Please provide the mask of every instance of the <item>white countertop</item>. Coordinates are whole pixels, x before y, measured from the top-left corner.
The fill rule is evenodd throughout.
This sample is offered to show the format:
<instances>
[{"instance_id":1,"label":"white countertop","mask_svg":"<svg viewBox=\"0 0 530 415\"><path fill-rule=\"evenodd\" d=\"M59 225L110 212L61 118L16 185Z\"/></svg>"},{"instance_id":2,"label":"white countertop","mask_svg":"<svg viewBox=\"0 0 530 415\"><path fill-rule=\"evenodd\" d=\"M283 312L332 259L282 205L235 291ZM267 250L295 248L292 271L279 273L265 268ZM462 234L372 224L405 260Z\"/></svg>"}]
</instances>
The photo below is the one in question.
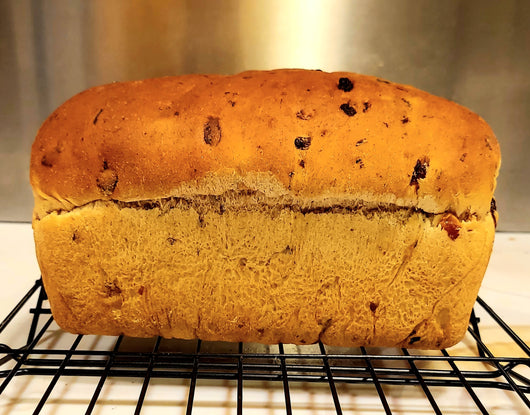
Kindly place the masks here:
<instances>
[{"instance_id":1,"label":"white countertop","mask_svg":"<svg viewBox=\"0 0 530 415\"><path fill-rule=\"evenodd\" d=\"M498 233L490 263L479 294L517 333L526 343L530 343L530 233ZM39 271L35 256L31 226L27 224L11 223L0 223L0 275L3 283L0 292L0 322L6 316L39 277ZM86 390L93 390L99 378L71 378L59 381L42 413L64 414L84 413L88 402ZM189 382L185 380L155 380L151 381L142 414L185 413ZM236 414L236 383L198 381L193 414ZM0 415L30 413L52 378L37 379L24 377L16 379L17 387L9 385L4 394L0 396ZM131 379L109 379L103 389L100 402L93 413L100 414L108 413L119 414L132 413L141 385L141 380ZM285 413L283 390L281 384L269 385L262 382L256 385L245 382L244 395L244 413L259 414L276 414ZM291 394L294 414L336 413L326 384L305 385L301 387L292 387ZM371 385L355 386L342 384L337 386L344 413L367 414L383 413L379 399ZM385 388L393 413L404 414L422 414L433 412L421 392L411 387L406 389ZM493 390L481 391L480 398L493 400L496 414L525 414L530 413L504 392ZM443 406L443 413L466 414L479 412L466 396L464 388L459 393L462 398ZM21 345L15 329L0 334L0 342L17 347ZM483 317L480 326L487 337L489 329L494 330L495 323ZM496 341L496 333L490 333L498 350L512 354L512 349L503 350L502 340ZM443 398L444 390L436 391L437 400Z\"/></svg>"}]
</instances>

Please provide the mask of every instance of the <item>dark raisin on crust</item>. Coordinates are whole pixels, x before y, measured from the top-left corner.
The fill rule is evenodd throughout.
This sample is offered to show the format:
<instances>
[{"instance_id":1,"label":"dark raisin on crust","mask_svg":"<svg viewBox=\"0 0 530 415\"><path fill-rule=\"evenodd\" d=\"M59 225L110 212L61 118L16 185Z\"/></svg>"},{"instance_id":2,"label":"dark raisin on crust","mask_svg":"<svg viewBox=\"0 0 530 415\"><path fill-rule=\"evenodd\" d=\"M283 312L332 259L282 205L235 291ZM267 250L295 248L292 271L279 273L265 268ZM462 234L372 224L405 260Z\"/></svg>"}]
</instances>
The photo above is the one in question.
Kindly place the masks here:
<instances>
[{"instance_id":1,"label":"dark raisin on crust","mask_svg":"<svg viewBox=\"0 0 530 415\"><path fill-rule=\"evenodd\" d=\"M408 123L409 122L409 118L405 116L401 119L401 123L404 124Z\"/></svg>"},{"instance_id":2,"label":"dark raisin on crust","mask_svg":"<svg viewBox=\"0 0 530 415\"><path fill-rule=\"evenodd\" d=\"M492 150L492 147L489 141L489 139L487 136L484 138L486 145L486 147L490 150Z\"/></svg>"},{"instance_id":3,"label":"dark raisin on crust","mask_svg":"<svg viewBox=\"0 0 530 415\"><path fill-rule=\"evenodd\" d=\"M366 100L363 104L363 113L366 113L371 107L371 103L367 101Z\"/></svg>"},{"instance_id":4,"label":"dark raisin on crust","mask_svg":"<svg viewBox=\"0 0 530 415\"><path fill-rule=\"evenodd\" d=\"M300 160L299 162L299 166L302 168L305 168L305 162L304 160Z\"/></svg>"},{"instance_id":5,"label":"dark raisin on crust","mask_svg":"<svg viewBox=\"0 0 530 415\"><path fill-rule=\"evenodd\" d=\"M378 78L376 80L379 82L387 84L390 84L390 82L386 80Z\"/></svg>"},{"instance_id":6,"label":"dark raisin on crust","mask_svg":"<svg viewBox=\"0 0 530 415\"><path fill-rule=\"evenodd\" d=\"M375 312L378 306L379 305L373 302L370 302L369 306L371 311L371 312Z\"/></svg>"},{"instance_id":7,"label":"dark raisin on crust","mask_svg":"<svg viewBox=\"0 0 530 415\"><path fill-rule=\"evenodd\" d=\"M354 84L353 83L349 78L345 77L341 77L339 80L338 85L338 89L348 92L352 90L354 88Z\"/></svg>"},{"instance_id":8,"label":"dark raisin on crust","mask_svg":"<svg viewBox=\"0 0 530 415\"><path fill-rule=\"evenodd\" d=\"M46 155L44 155L41 160L41 165L51 168L53 166L51 162L47 159Z\"/></svg>"},{"instance_id":9,"label":"dark raisin on crust","mask_svg":"<svg viewBox=\"0 0 530 415\"><path fill-rule=\"evenodd\" d=\"M350 116L350 117L355 115L358 112L353 107L348 104L350 103L345 103L341 105L340 108L346 115Z\"/></svg>"},{"instance_id":10,"label":"dark raisin on crust","mask_svg":"<svg viewBox=\"0 0 530 415\"><path fill-rule=\"evenodd\" d=\"M220 124L220 120L218 117L214 117L210 116L204 126L203 134L203 138L206 144L213 146L217 146L221 139L222 134Z\"/></svg>"},{"instance_id":11,"label":"dark raisin on crust","mask_svg":"<svg viewBox=\"0 0 530 415\"><path fill-rule=\"evenodd\" d=\"M446 231L448 235L451 240L455 240L459 237L461 226L462 228L460 221L453 215L447 212L442 218L440 222L440 226Z\"/></svg>"},{"instance_id":12,"label":"dark raisin on crust","mask_svg":"<svg viewBox=\"0 0 530 415\"><path fill-rule=\"evenodd\" d=\"M416 186L416 190L418 189L419 185L418 180L423 179L425 178L427 173L427 169L429 165L429 161L428 159L420 160L418 159L414 168L411 179L409 185L414 186Z\"/></svg>"},{"instance_id":13,"label":"dark raisin on crust","mask_svg":"<svg viewBox=\"0 0 530 415\"><path fill-rule=\"evenodd\" d=\"M103 109L100 109L93 120L93 123L95 126L98 121L98 119L100 115L103 111Z\"/></svg>"},{"instance_id":14,"label":"dark raisin on crust","mask_svg":"<svg viewBox=\"0 0 530 415\"><path fill-rule=\"evenodd\" d=\"M490 212L492 216L494 223L495 229L497 226L497 215L496 213L497 209L495 197L494 199L493 197L490 203Z\"/></svg>"},{"instance_id":15,"label":"dark raisin on crust","mask_svg":"<svg viewBox=\"0 0 530 415\"><path fill-rule=\"evenodd\" d=\"M367 143L367 139L366 138L362 138L364 139L359 140L356 142L356 146L359 146L365 143L366 141Z\"/></svg>"},{"instance_id":16,"label":"dark raisin on crust","mask_svg":"<svg viewBox=\"0 0 530 415\"><path fill-rule=\"evenodd\" d=\"M306 112L303 108L296 113L296 117L302 120L306 120L304 121L310 120L313 116L313 112Z\"/></svg>"},{"instance_id":17,"label":"dark raisin on crust","mask_svg":"<svg viewBox=\"0 0 530 415\"><path fill-rule=\"evenodd\" d=\"M467 157L467 153L463 153L461 157L460 156L460 161L463 162L464 162L466 157Z\"/></svg>"},{"instance_id":18,"label":"dark raisin on crust","mask_svg":"<svg viewBox=\"0 0 530 415\"><path fill-rule=\"evenodd\" d=\"M360 168L364 168L364 164L361 158L357 158L355 161L356 164L360 164L359 165Z\"/></svg>"},{"instance_id":19,"label":"dark raisin on crust","mask_svg":"<svg viewBox=\"0 0 530 415\"><path fill-rule=\"evenodd\" d=\"M409 101L404 98L401 98L402 101L409 107L411 107L411 105Z\"/></svg>"},{"instance_id":20,"label":"dark raisin on crust","mask_svg":"<svg viewBox=\"0 0 530 415\"><path fill-rule=\"evenodd\" d=\"M306 150L310 147L311 143L311 137L307 137L301 136L295 138L294 143L295 147L300 150Z\"/></svg>"},{"instance_id":21,"label":"dark raisin on crust","mask_svg":"<svg viewBox=\"0 0 530 415\"><path fill-rule=\"evenodd\" d=\"M413 344L421 340L421 337L417 336L413 337L412 337L409 342L409 344Z\"/></svg>"}]
</instances>

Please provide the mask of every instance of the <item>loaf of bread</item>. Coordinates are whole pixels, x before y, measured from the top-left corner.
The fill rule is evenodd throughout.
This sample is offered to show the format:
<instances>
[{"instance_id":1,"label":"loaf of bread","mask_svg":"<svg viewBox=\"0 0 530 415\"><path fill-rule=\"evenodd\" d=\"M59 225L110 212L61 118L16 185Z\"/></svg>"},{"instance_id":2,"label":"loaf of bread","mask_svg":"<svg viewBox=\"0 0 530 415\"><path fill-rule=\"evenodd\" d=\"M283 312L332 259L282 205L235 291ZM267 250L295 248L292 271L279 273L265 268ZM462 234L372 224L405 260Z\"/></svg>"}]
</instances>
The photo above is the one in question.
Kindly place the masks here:
<instances>
[{"instance_id":1,"label":"loaf of bread","mask_svg":"<svg viewBox=\"0 0 530 415\"><path fill-rule=\"evenodd\" d=\"M250 71L231 76L191 75L112 84L85 90L58 108L43 124L32 147L30 176L35 198L33 224L37 256L55 320L64 329L74 333L191 338L207 340L308 344L319 341L338 346L393 346L417 348L444 348L462 339L491 253L496 223L493 195L500 162L499 145L490 128L478 115L456 104L410 87L359 74L300 70Z\"/></svg>"}]
</instances>

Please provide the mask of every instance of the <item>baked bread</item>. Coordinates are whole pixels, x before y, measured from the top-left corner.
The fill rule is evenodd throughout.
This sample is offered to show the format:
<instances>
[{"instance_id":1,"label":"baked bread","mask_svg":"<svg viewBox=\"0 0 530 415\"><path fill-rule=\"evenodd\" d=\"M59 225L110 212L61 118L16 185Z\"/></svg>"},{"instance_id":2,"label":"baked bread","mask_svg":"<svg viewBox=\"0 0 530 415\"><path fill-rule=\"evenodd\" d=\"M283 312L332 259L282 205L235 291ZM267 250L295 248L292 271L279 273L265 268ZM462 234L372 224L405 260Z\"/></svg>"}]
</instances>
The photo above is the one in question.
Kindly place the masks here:
<instances>
[{"instance_id":1,"label":"baked bread","mask_svg":"<svg viewBox=\"0 0 530 415\"><path fill-rule=\"evenodd\" d=\"M62 328L75 333L188 338L269 343L323 343L341 346L390 346L443 349L462 339L491 253L496 221L492 199L501 158L494 133L478 115L456 104L410 87L363 75L300 70L248 71L234 76L192 75L104 85L82 92L58 108L43 124L32 147L30 176L35 198L33 223L37 256L55 320Z\"/></svg>"}]
</instances>

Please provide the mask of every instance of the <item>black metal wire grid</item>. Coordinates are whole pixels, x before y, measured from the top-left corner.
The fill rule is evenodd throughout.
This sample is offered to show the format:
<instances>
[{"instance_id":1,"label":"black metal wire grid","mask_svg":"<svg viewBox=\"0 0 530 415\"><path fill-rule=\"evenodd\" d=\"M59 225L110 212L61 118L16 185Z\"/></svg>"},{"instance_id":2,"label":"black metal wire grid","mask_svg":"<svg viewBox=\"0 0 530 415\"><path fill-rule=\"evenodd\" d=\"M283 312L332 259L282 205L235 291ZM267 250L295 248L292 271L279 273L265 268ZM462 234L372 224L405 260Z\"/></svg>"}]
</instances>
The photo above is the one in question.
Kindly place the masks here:
<instances>
[{"instance_id":1,"label":"black metal wire grid","mask_svg":"<svg viewBox=\"0 0 530 415\"><path fill-rule=\"evenodd\" d=\"M193 352L160 350L162 338L153 339L152 350L130 352L122 349L124 336L116 337L113 346L108 349L94 350L78 349L84 335L75 336L69 348L38 348L53 321L41 280L37 280L34 285L0 325L0 334L32 298L36 297L36 307L29 309L32 316L26 345L17 349L0 343L0 351L3 355L0 361L0 397L16 377L29 375L51 378L33 413L40 414L60 378L78 376L99 379L86 408L86 414L92 414L104 385L109 378L134 378L143 379L134 414L140 414L150 382L154 378L189 379L186 413L191 414L194 408L195 393L198 379L228 380L237 383L236 406L237 414L243 414L243 383L251 381L273 382L283 386L286 414L292 414L291 394L293 383L327 383L336 413L344 413L337 389L338 384L356 384L373 385L379 398L383 413L392 414L392 409L385 389L386 385L415 386L421 390L435 414L441 414L442 410L433 392L435 388L464 388L478 413L489 414L491 409L479 397L478 390L494 389L507 391L530 412L530 381L527 374L530 367L530 347L481 299L477 298L477 306L499 325L524 357L509 357L495 356L481 338L478 324L480 320L472 313L468 331L476 345L477 353L473 355L451 355L446 349L437 354L421 354L405 349L392 349L392 353L363 347L335 353L320 342L316 353L287 353L284 345L278 344L278 353L245 353L245 344L239 343L236 351L228 353L205 352L204 343L198 340ZM461 369L462 366L472 364L473 368Z\"/></svg>"}]
</instances>

